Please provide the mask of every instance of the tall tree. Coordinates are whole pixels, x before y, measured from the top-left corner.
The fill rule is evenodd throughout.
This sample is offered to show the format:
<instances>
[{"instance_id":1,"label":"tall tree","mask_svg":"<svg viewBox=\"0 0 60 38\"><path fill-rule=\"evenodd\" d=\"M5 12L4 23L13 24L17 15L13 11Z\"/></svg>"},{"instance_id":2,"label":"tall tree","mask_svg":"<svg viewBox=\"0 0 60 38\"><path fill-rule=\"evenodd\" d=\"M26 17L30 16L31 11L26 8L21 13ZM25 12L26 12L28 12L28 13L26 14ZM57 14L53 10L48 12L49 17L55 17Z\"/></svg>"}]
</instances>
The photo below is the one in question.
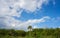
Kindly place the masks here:
<instances>
[{"instance_id":1,"label":"tall tree","mask_svg":"<svg viewBox=\"0 0 60 38\"><path fill-rule=\"evenodd\" d=\"M30 25L29 27L28 25L29 35L31 37L32 26Z\"/></svg>"}]
</instances>

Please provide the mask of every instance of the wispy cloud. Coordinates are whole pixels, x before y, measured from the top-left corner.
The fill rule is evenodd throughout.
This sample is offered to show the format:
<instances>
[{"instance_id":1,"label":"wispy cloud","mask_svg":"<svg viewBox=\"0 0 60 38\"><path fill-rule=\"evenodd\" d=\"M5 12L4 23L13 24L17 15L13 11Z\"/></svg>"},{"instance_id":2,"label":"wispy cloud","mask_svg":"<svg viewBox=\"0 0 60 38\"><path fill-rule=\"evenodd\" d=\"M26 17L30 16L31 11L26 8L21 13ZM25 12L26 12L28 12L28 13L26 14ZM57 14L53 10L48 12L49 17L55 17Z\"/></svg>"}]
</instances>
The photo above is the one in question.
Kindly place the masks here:
<instances>
[{"instance_id":1,"label":"wispy cloud","mask_svg":"<svg viewBox=\"0 0 60 38\"><path fill-rule=\"evenodd\" d=\"M2 22L2 26L5 22L6 26L5 24L6 27L4 28L8 28L21 29L27 29L28 26L31 25L38 23L39 23L47 21L44 19L50 19L50 17L46 16L45 17L38 19L36 19L24 21L14 20L16 19L9 17L8 19L6 16L5 21ZM3 18L1 19L0 20L3 21L1 20L5 18ZM0 23L1 23L1 22L0 21ZM4 26L3 25L3 27L4 27Z\"/></svg>"}]
</instances>

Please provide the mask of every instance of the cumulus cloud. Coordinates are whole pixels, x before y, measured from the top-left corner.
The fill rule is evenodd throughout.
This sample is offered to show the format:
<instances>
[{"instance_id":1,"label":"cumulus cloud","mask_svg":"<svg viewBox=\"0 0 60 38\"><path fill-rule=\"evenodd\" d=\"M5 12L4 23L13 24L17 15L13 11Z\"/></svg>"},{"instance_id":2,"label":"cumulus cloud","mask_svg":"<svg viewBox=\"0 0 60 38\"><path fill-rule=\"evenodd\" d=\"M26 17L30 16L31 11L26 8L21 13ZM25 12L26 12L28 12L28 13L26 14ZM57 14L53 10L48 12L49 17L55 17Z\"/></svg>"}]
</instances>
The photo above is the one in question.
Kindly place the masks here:
<instances>
[{"instance_id":1,"label":"cumulus cloud","mask_svg":"<svg viewBox=\"0 0 60 38\"><path fill-rule=\"evenodd\" d=\"M0 0L0 25L2 26L3 24L4 28L6 25L6 28L22 28L20 29L27 27L27 25L32 24L39 22L44 22L45 20L43 19L48 18L50 17L43 17L42 19L38 19L30 20L24 22L20 20L16 20L13 16L20 17L23 10L24 8L25 11L29 11L32 12L36 11L37 7L39 9L41 9L43 4L48 4L49 1L47 0ZM24 27L24 25L25 25L25 26Z\"/></svg>"},{"instance_id":2,"label":"cumulus cloud","mask_svg":"<svg viewBox=\"0 0 60 38\"><path fill-rule=\"evenodd\" d=\"M26 9L24 10L34 12L37 8L41 9L43 4L45 4L49 1L47 0L0 0L0 15L7 16L5 15L11 16L15 16L19 17L21 13L23 10L20 9ZM20 11L19 12L19 13L16 12Z\"/></svg>"}]
</instances>

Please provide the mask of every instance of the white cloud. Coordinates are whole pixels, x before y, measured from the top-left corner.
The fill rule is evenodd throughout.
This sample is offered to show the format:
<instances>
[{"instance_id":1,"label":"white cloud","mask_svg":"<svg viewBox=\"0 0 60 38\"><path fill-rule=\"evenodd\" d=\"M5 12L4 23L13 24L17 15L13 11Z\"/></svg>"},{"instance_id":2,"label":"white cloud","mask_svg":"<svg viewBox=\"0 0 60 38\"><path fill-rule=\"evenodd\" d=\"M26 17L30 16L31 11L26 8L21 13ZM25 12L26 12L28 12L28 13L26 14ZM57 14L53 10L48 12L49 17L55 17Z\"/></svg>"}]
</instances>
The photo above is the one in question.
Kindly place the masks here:
<instances>
[{"instance_id":1,"label":"white cloud","mask_svg":"<svg viewBox=\"0 0 60 38\"><path fill-rule=\"evenodd\" d=\"M43 4L45 4L49 1L47 0L24 0L26 1L22 0L24 1L24 7L22 7L23 9L34 12L37 8L41 9Z\"/></svg>"},{"instance_id":2,"label":"white cloud","mask_svg":"<svg viewBox=\"0 0 60 38\"><path fill-rule=\"evenodd\" d=\"M38 26L34 26L33 28L36 29L34 28L38 28Z\"/></svg>"},{"instance_id":3,"label":"white cloud","mask_svg":"<svg viewBox=\"0 0 60 38\"><path fill-rule=\"evenodd\" d=\"M2 22L2 26L4 24L6 24L6 25L2 27L8 28L11 29L9 28L20 29L24 29L22 30L27 29L28 26L31 25L38 23L45 22L46 20L44 19L50 19L50 17L46 16L40 19L36 19L24 21L14 20L16 19L9 17L5 17L4 19L4 17L0 19L0 21L3 21L1 22L0 23L1 24Z\"/></svg>"},{"instance_id":4,"label":"white cloud","mask_svg":"<svg viewBox=\"0 0 60 38\"><path fill-rule=\"evenodd\" d=\"M27 29L28 26L31 25L38 23L45 22L46 20L44 19L50 19L50 17L46 16L40 19L36 19L24 21L23 22L21 21L22 22L17 21L17 22L12 24L12 26L16 28L17 29L22 29L20 28L24 29Z\"/></svg>"},{"instance_id":5,"label":"white cloud","mask_svg":"<svg viewBox=\"0 0 60 38\"><path fill-rule=\"evenodd\" d=\"M43 4L46 4L48 2L48 0L0 0L0 15L3 15L4 16L4 15L15 16L19 17L21 14L22 11L21 9L25 9L26 11L31 11L31 12L34 12L38 8L41 9ZM19 13L17 13L17 10L20 11ZM10 7L10 8L9 8ZM19 10L18 9L19 9ZM20 10L21 10L21 11Z\"/></svg>"},{"instance_id":6,"label":"white cloud","mask_svg":"<svg viewBox=\"0 0 60 38\"><path fill-rule=\"evenodd\" d=\"M4 17L1 19L1 18L0 18L0 22L3 21L2 24L6 24L7 28L24 28L27 27L29 24L33 24L38 22L39 23L39 22L45 22L45 18L49 18L49 17L44 17L40 19L28 20L28 21L22 22L21 20L17 20L15 18L11 16L16 16L16 17L20 17L23 10L24 8L26 11L31 11L32 12L36 11L37 8L41 9L43 4L49 4L47 3L48 2L48 0L0 0L0 17ZM4 19L2 20L2 19ZM19 11L19 12L18 11ZM1 24L1 23L0 24ZM25 25L25 26L24 26Z\"/></svg>"}]
</instances>

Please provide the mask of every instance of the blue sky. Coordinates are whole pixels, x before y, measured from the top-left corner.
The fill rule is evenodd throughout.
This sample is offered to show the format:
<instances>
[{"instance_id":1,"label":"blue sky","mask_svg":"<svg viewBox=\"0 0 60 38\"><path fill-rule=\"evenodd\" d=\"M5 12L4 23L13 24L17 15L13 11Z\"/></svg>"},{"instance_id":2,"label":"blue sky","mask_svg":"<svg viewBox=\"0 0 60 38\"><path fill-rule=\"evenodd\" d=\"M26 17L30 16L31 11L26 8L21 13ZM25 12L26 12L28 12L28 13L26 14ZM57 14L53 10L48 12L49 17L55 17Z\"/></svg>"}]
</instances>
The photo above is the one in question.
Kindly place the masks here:
<instances>
[{"instance_id":1,"label":"blue sky","mask_svg":"<svg viewBox=\"0 0 60 38\"><path fill-rule=\"evenodd\" d=\"M59 27L60 29L60 0L1 0L0 3L0 28L4 28L11 29L11 28L16 29L24 29L22 30L28 29L26 28L30 25L34 28L55 28Z\"/></svg>"}]
</instances>

